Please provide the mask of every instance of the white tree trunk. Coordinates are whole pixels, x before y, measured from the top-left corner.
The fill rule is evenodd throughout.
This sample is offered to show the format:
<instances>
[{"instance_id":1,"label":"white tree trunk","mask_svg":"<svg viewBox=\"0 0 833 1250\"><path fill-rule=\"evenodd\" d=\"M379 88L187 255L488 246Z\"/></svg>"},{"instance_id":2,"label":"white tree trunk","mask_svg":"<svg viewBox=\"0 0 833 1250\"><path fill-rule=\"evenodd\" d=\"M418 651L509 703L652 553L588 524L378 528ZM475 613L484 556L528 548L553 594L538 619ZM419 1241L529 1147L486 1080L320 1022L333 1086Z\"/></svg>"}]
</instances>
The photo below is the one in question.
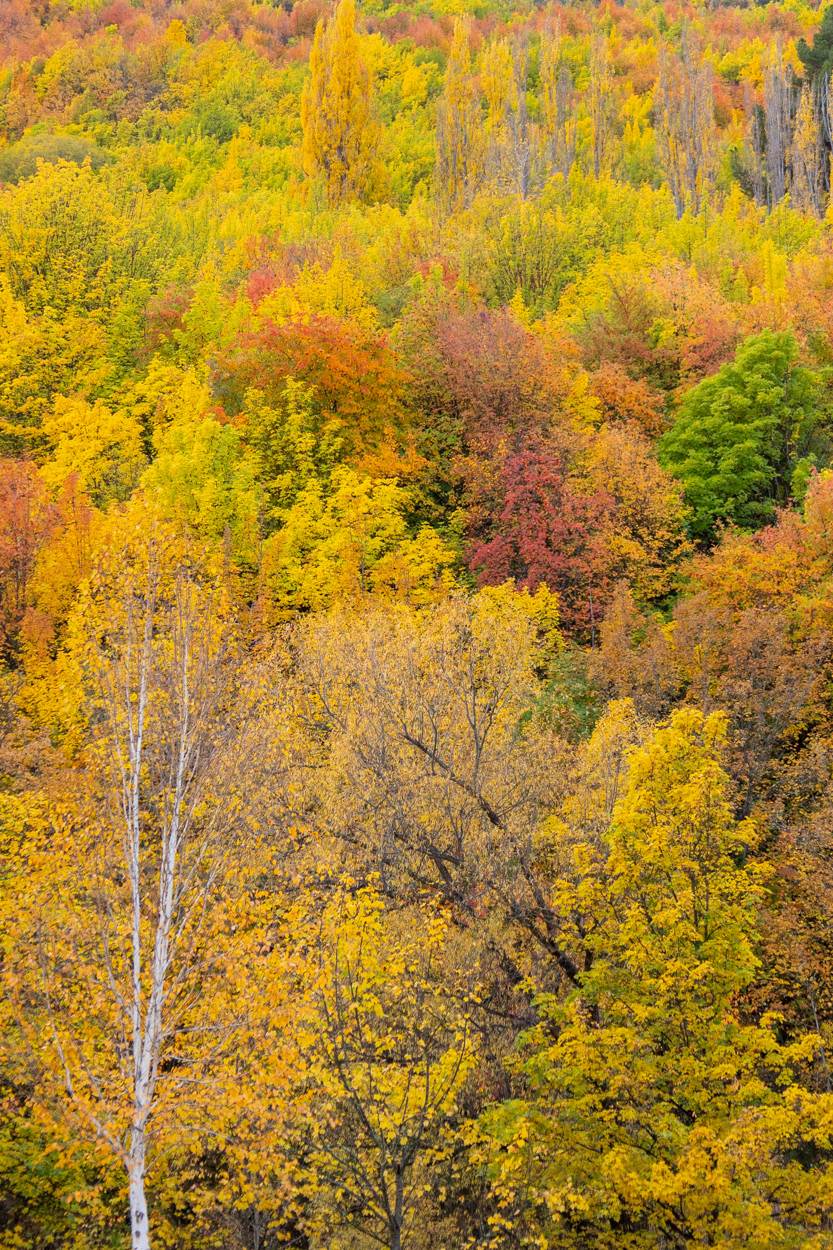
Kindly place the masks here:
<instances>
[{"instance_id":1,"label":"white tree trunk","mask_svg":"<svg viewBox=\"0 0 833 1250\"><path fill-rule=\"evenodd\" d=\"M144 1144L142 1144L139 1159L134 1160L129 1177L129 1194L131 1233L131 1250L150 1250L150 1241L144 1179Z\"/></svg>"}]
</instances>

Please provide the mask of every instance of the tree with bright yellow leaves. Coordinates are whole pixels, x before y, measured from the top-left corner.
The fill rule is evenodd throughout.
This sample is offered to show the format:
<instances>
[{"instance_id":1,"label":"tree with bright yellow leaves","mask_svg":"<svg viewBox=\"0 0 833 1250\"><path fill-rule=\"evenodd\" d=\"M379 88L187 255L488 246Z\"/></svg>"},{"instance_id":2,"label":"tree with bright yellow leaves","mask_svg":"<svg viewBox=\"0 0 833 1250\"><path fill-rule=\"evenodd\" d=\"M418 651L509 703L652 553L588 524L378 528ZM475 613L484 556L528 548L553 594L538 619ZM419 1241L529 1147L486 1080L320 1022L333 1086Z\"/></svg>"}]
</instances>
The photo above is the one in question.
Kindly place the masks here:
<instances>
[{"instance_id":1,"label":"tree with bright yellow leaves","mask_svg":"<svg viewBox=\"0 0 833 1250\"><path fill-rule=\"evenodd\" d=\"M526 106L526 58L523 50L504 39L491 41L484 50L481 58L480 79L486 101L487 164L491 178L500 190L516 191L524 200L530 191L532 145L530 124Z\"/></svg>"},{"instance_id":2,"label":"tree with bright yellow leaves","mask_svg":"<svg viewBox=\"0 0 833 1250\"><path fill-rule=\"evenodd\" d=\"M802 89L793 126L791 159L792 171L791 201L803 211L821 216L823 205L824 167L824 153L822 129L819 124L811 88L806 84Z\"/></svg>"},{"instance_id":3,"label":"tree with bright yellow leaves","mask_svg":"<svg viewBox=\"0 0 833 1250\"><path fill-rule=\"evenodd\" d=\"M744 1019L737 1000L756 974L756 917L764 897L765 876L747 854L758 838L753 824L733 818L730 781L721 761L727 737L726 717L682 708L625 756L627 782L605 787L616 799L603 815L602 836L573 851L591 869L577 896L591 914L584 938L589 956L575 990L564 999L541 995L540 1018L516 1064L525 1095L486 1114L484 1125L492 1144L493 1173L502 1210L496 1221L516 1246L553 1246L590 1250L680 1248L698 1244L756 1250L826 1247L833 1187L833 1093L810 1093L799 1084L802 1068L823 1044L816 1034L782 1042L774 1019ZM613 719L622 721L627 704L611 708ZM597 732L610 737L607 717Z\"/></svg>"},{"instance_id":4,"label":"tree with bright yellow leaves","mask_svg":"<svg viewBox=\"0 0 833 1250\"><path fill-rule=\"evenodd\" d=\"M394 479L373 479L341 464L333 470L326 484L313 476L305 483L291 507L284 512L281 526L264 544L261 572L264 610L268 619L286 619L298 612L321 609L340 601L355 601L368 593L399 598L416 604L437 601L449 593L455 584L451 571L455 555L441 537L428 526L410 538L405 516L409 502L409 492Z\"/></svg>"},{"instance_id":5,"label":"tree with bright yellow leaves","mask_svg":"<svg viewBox=\"0 0 833 1250\"><path fill-rule=\"evenodd\" d=\"M367 65L362 57L356 26L355 0L340 0L329 21L318 21L310 58L310 75L301 98L304 166L310 175L322 177L329 202L333 204L366 194L370 187L377 130L373 117L371 78Z\"/></svg>"},{"instance_id":6,"label":"tree with bright yellow leaves","mask_svg":"<svg viewBox=\"0 0 833 1250\"><path fill-rule=\"evenodd\" d=\"M239 1016L227 991L252 930L252 897L246 879L245 763L240 751L247 738L237 682L235 631L224 593L215 588L215 573L192 548L157 524L150 533L127 518L114 553L98 559L70 621L64 649L76 686L85 732L85 781L48 804L36 801L30 839L10 862L15 908L1 917L10 942L4 947L3 983L38 1074L40 1097L71 1133L86 1136L122 1163L128 1187L132 1250L147 1250L152 1242L145 1182L157 1143L171 1132L187 1139L196 1087L203 1091L214 1066L234 1043Z\"/></svg>"},{"instance_id":7,"label":"tree with bright yellow leaves","mask_svg":"<svg viewBox=\"0 0 833 1250\"><path fill-rule=\"evenodd\" d=\"M574 104L575 91L569 67L564 63L562 35L557 28L542 33L539 70L541 97L540 155L545 169L560 173L566 178L569 174L575 159L577 140L577 121Z\"/></svg>"},{"instance_id":8,"label":"tree with bright yellow leaves","mask_svg":"<svg viewBox=\"0 0 833 1250\"><path fill-rule=\"evenodd\" d=\"M50 455L43 468L44 481L54 489L59 489L70 475L76 475L79 487L86 492L94 503L101 505L114 501L124 502L135 488L146 462L142 441L141 424L132 413L123 409L112 410L100 401L91 403L82 398L57 396L51 409L43 417L42 432L50 447Z\"/></svg>"},{"instance_id":9,"label":"tree with bright yellow leaves","mask_svg":"<svg viewBox=\"0 0 833 1250\"><path fill-rule=\"evenodd\" d=\"M348 887L335 896L323 920L316 997L320 1024L309 1064L318 1090L320 1112L313 1121L311 1166L317 1185L328 1185L329 1220L336 1231L351 1226L389 1250L402 1250L432 1188L431 1175L450 1154L461 1095L477 1059L471 1015L474 986L466 987L466 971L455 971L449 953L449 918L430 907L399 915L386 913L381 896L372 885L359 890Z\"/></svg>"}]
</instances>

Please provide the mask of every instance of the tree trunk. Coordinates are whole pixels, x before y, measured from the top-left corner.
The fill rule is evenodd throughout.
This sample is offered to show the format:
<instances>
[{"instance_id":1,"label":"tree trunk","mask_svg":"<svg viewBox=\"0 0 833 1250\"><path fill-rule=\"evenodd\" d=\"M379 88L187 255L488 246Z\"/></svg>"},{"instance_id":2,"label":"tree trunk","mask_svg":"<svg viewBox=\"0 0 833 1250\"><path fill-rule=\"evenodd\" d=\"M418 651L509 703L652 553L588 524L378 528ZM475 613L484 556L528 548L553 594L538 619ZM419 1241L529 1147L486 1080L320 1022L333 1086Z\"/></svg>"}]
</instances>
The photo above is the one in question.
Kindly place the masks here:
<instances>
[{"instance_id":1,"label":"tree trunk","mask_svg":"<svg viewBox=\"0 0 833 1250\"><path fill-rule=\"evenodd\" d=\"M150 1241L144 1179L144 1157L134 1163L129 1176L129 1194L131 1233L131 1250L150 1250Z\"/></svg>"},{"instance_id":2,"label":"tree trunk","mask_svg":"<svg viewBox=\"0 0 833 1250\"><path fill-rule=\"evenodd\" d=\"M404 1210L404 1172L398 1167L395 1173L395 1197L393 1217L390 1223L390 1250L401 1250L401 1238Z\"/></svg>"}]
</instances>

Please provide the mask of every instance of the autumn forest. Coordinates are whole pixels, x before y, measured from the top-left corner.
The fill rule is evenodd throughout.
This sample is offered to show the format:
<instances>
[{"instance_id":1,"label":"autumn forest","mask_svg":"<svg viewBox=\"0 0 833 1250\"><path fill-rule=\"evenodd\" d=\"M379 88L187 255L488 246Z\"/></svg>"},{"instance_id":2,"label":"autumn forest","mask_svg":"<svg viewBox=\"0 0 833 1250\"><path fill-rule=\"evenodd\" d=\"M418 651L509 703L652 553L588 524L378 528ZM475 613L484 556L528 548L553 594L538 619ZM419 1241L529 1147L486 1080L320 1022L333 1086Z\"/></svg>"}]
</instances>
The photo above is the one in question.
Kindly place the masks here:
<instances>
[{"instance_id":1,"label":"autumn forest","mask_svg":"<svg viewBox=\"0 0 833 1250\"><path fill-rule=\"evenodd\" d=\"M0 1250L833 1250L833 5L683 0L0 0Z\"/></svg>"}]
</instances>

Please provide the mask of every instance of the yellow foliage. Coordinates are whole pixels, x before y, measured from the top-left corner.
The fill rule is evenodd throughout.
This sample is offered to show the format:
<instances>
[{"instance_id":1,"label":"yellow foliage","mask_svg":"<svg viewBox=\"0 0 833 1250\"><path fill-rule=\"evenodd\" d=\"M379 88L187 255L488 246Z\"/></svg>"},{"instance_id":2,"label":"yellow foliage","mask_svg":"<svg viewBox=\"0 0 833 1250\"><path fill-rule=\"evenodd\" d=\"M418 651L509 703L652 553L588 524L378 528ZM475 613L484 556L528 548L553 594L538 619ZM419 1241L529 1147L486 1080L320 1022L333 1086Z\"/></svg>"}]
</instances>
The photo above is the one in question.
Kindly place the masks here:
<instances>
[{"instance_id":1,"label":"yellow foliage","mask_svg":"<svg viewBox=\"0 0 833 1250\"><path fill-rule=\"evenodd\" d=\"M278 287L261 301L257 310L257 319L280 321L302 319L312 314L340 317L349 320L369 333L376 333L379 328L378 310L369 302L363 283L355 275L340 247L336 246L330 265L325 269L318 263L304 267L293 283Z\"/></svg>"},{"instance_id":2,"label":"yellow foliage","mask_svg":"<svg viewBox=\"0 0 833 1250\"><path fill-rule=\"evenodd\" d=\"M71 474L77 478L78 486L98 505L127 499L135 487L146 461L142 445L142 429L135 416L122 410L114 412L99 401L92 404L82 398L66 399L58 396L51 411L42 420L42 434L51 449L43 470L44 480L56 491Z\"/></svg>"},{"instance_id":3,"label":"yellow foliage","mask_svg":"<svg viewBox=\"0 0 833 1250\"><path fill-rule=\"evenodd\" d=\"M370 75L361 54L360 41L355 28L355 0L339 0L332 19L318 23L310 56L310 76L302 94L301 113L304 134L303 149L307 173L322 176L328 200L333 204L367 192L371 186L377 130L373 119Z\"/></svg>"},{"instance_id":4,"label":"yellow foliage","mask_svg":"<svg viewBox=\"0 0 833 1250\"><path fill-rule=\"evenodd\" d=\"M323 608L340 599L353 599L379 590L416 603L429 601L446 594L452 584L449 570L454 560L443 541L427 526L414 538L409 538L404 514L409 494L393 480L376 480L361 476L345 465L333 470L327 490L317 479L307 484L286 514L282 527L264 544L261 572L265 610L268 618L280 619L298 611Z\"/></svg>"}]
</instances>

